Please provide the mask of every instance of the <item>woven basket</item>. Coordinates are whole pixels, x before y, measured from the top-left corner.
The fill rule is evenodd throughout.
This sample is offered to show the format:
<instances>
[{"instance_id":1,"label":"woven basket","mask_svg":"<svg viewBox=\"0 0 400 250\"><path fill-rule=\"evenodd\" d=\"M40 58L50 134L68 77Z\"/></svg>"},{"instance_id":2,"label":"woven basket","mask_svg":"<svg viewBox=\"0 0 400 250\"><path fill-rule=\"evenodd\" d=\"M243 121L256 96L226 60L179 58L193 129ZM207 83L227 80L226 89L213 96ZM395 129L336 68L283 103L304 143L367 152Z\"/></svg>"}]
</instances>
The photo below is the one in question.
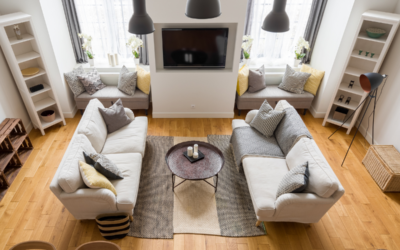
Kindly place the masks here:
<instances>
[{"instance_id":1,"label":"woven basket","mask_svg":"<svg viewBox=\"0 0 400 250\"><path fill-rule=\"evenodd\" d=\"M372 145L369 149L364 159L363 158L363 163L370 174L381 189L385 192L400 192L400 154L394 146L380 145Z\"/></svg>"},{"instance_id":2,"label":"woven basket","mask_svg":"<svg viewBox=\"0 0 400 250\"><path fill-rule=\"evenodd\" d=\"M125 213L118 213L114 214L103 214L96 217L96 221L101 234L106 240L120 239L124 238L128 233L130 229L130 225L131 221L129 215Z\"/></svg>"}]
</instances>

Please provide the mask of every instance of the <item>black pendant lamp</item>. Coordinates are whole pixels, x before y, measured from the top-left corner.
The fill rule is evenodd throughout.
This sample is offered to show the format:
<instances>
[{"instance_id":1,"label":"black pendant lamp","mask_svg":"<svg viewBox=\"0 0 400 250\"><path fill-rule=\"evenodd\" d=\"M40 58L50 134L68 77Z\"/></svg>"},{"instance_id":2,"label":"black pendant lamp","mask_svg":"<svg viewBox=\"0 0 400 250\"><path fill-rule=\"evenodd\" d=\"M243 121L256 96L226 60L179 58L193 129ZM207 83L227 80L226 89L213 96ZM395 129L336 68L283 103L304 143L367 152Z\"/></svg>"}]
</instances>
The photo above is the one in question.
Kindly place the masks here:
<instances>
[{"instance_id":1,"label":"black pendant lamp","mask_svg":"<svg viewBox=\"0 0 400 250\"><path fill-rule=\"evenodd\" d=\"M387 76L386 75L382 75L378 73L364 73L366 74L362 74L359 79L360 83L361 86L364 91L368 93L373 91L378 88L383 81Z\"/></svg>"},{"instance_id":2,"label":"black pendant lamp","mask_svg":"<svg viewBox=\"0 0 400 250\"><path fill-rule=\"evenodd\" d=\"M220 2L219 0L187 0L186 13L185 13L188 17L196 19L208 19L217 17L221 15L221 11Z\"/></svg>"},{"instance_id":3,"label":"black pendant lamp","mask_svg":"<svg viewBox=\"0 0 400 250\"><path fill-rule=\"evenodd\" d=\"M287 0L274 0L273 9L267 16L264 20L262 28L264 30L270 32L278 33L285 32L289 31L289 19L287 14L285 11L286 4Z\"/></svg>"},{"instance_id":4,"label":"black pendant lamp","mask_svg":"<svg viewBox=\"0 0 400 250\"><path fill-rule=\"evenodd\" d=\"M146 9L146 5L145 0L133 0L134 12L134 13L129 22L129 26L128 31L131 33L139 35L143 35L153 33L155 29L154 28L153 22L150 16L147 14Z\"/></svg>"}]
</instances>

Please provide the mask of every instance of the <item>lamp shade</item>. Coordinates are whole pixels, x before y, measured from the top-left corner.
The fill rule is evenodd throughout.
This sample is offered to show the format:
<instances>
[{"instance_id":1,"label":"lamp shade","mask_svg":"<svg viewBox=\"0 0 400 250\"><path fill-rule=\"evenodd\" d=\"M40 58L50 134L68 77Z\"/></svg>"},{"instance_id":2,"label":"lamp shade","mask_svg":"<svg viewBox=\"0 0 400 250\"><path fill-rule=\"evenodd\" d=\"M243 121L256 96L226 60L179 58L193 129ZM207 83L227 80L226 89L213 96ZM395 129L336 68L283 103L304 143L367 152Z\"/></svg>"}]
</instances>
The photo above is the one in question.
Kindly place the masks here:
<instances>
[{"instance_id":1,"label":"lamp shade","mask_svg":"<svg viewBox=\"0 0 400 250\"><path fill-rule=\"evenodd\" d=\"M286 32L289 31L289 18L286 12L285 11L286 4L286 0L275 0L273 6L273 10L268 14L264 20L262 27L263 30L276 33Z\"/></svg>"},{"instance_id":2,"label":"lamp shade","mask_svg":"<svg viewBox=\"0 0 400 250\"><path fill-rule=\"evenodd\" d=\"M134 12L134 13L129 22L129 26L128 31L131 33L139 35L149 34L154 32L154 25L152 20L150 16L147 14L146 9L146 5L145 0L133 0Z\"/></svg>"},{"instance_id":3,"label":"lamp shade","mask_svg":"<svg viewBox=\"0 0 400 250\"><path fill-rule=\"evenodd\" d=\"M378 73L364 73L366 74L362 74L359 79L361 87L366 92L370 92L378 88L382 82L385 77L385 76L382 75Z\"/></svg>"},{"instance_id":4,"label":"lamp shade","mask_svg":"<svg viewBox=\"0 0 400 250\"><path fill-rule=\"evenodd\" d=\"M187 0L186 11L186 16L196 19L208 19L217 17L221 15L221 10L220 1L218 0Z\"/></svg>"}]
</instances>

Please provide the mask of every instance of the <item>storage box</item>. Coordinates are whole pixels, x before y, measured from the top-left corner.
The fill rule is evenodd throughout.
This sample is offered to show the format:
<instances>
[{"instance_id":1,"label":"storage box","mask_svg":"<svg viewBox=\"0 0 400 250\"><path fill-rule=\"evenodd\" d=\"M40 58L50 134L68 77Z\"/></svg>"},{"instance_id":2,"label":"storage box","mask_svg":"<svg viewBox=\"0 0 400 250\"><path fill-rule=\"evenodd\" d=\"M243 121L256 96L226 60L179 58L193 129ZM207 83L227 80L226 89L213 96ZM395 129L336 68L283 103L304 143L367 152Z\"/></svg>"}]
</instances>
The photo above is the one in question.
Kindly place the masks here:
<instances>
[{"instance_id":1,"label":"storage box","mask_svg":"<svg viewBox=\"0 0 400 250\"><path fill-rule=\"evenodd\" d=\"M364 165L372 177L381 189L385 192L400 192L400 154L394 146L384 145L371 145L363 161Z\"/></svg>"},{"instance_id":2,"label":"storage box","mask_svg":"<svg viewBox=\"0 0 400 250\"><path fill-rule=\"evenodd\" d=\"M334 110L333 119L341 122L343 122L344 121L346 116L347 116L349 110L345 108L341 107L337 107L335 111Z\"/></svg>"}]
</instances>

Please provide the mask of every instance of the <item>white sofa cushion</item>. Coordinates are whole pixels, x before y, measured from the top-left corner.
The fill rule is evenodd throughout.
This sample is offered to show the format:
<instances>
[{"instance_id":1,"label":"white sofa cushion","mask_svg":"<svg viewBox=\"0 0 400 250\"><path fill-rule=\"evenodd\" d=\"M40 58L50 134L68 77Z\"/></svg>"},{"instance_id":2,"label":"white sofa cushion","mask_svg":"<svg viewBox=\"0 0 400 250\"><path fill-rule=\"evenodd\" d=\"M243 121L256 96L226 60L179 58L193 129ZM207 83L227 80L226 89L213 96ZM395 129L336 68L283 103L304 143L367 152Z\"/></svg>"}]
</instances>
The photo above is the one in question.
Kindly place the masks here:
<instances>
[{"instance_id":1,"label":"white sofa cushion","mask_svg":"<svg viewBox=\"0 0 400 250\"><path fill-rule=\"evenodd\" d=\"M91 143L86 136L82 135L76 134L70 143L71 145L66 152L62 161L59 167L60 171L58 175L58 183L61 188L67 193L74 193L77 189L86 187L81 176L79 168L79 161L84 161L83 151L89 154L96 152Z\"/></svg>"},{"instance_id":2,"label":"white sofa cushion","mask_svg":"<svg viewBox=\"0 0 400 250\"><path fill-rule=\"evenodd\" d=\"M117 192L117 207L119 211L128 211L133 209L136 203L138 192L140 179L142 160L141 154L137 153L128 153L124 154L107 154L106 157L112 161L119 168L123 175L124 179L118 180L112 180L111 182L114 186Z\"/></svg>"},{"instance_id":3,"label":"white sofa cushion","mask_svg":"<svg viewBox=\"0 0 400 250\"><path fill-rule=\"evenodd\" d=\"M99 107L104 108L103 104L97 99L92 99L87 106L85 110L84 114L78 127L78 134L82 134L86 136L92 144L97 153L101 152L107 137L107 128L102 116L100 115Z\"/></svg>"},{"instance_id":4,"label":"white sofa cushion","mask_svg":"<svg viewBox=\"0 0 400 250\"><path fill-rule=\"evenodd\" d=\"M273 217L275 212L275 205L277 189L284 175L289 171L286 164L285 159L281 159L264 157L248 157L243 160L243 167L256 214L259 217Z\"/></svg>"},{"instance_id":5,"label":"white sofa cushion","mask_svg":"<svg viewBox=\"0 0 400 250\"><path fill-rule=\"evenodd\" d=\"M250 125L249 124L244 121L246 120L238 119L233 119L232 122L232 128L233 130L239 127L250 127Z\"/></svg>"},{"instance_id":6,"label":"white sofa cushion","mask_svg":"<svg viewBox=\"0 0 400 250\"><path fill-rule=\"evenodd\" d=\"M296 143L288 154L286 158L286 162L289 168L292 169L308 160L309 166L309 182L305 192L309 192L314 193L321 197L326 198L331 197L333 193L337 192L339 185L339 181L320 150L314 140L307 138L303 138Z\"/></svg>"},{"instance_id":7,"label":"white sofa cushion","mask_svg":"<svg viewBox=\"0 0 400 250\"><path fill-rule=\"evenodd\" d=\"M139 153L144 156L146 140L148 122L147 117L136 117L131 123L112 133L107 136L104 146L101 153L104 154L135 153Z\"/></svg>"}]
</instances>

